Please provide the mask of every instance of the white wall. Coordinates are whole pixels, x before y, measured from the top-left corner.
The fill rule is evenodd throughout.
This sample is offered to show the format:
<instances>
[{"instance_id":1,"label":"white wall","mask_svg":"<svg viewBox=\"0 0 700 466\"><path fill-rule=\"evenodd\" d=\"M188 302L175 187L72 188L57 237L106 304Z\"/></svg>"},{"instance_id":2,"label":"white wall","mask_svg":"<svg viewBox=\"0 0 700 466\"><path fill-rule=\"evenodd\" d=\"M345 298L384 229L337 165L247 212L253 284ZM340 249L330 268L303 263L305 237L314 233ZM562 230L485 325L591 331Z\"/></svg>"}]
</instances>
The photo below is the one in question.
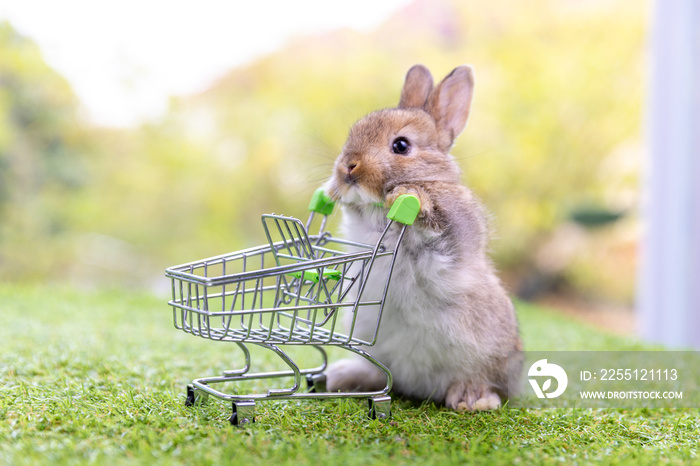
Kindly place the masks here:
<instances>
[{"instance_id":1,"label":"white wall","mask_svg":"<svg viewBox=\"0 0 700 466\"><path fill-rule=\"evenodd\" d=\"M656 0L651 41L651 77L648 112L648 131L650 139L650 158L647 168L643 212L644 224L638 294L638 309L641 335L648 340L663 343L671 348L700 347L700 0Z\"/></svg>"}]
</instances>

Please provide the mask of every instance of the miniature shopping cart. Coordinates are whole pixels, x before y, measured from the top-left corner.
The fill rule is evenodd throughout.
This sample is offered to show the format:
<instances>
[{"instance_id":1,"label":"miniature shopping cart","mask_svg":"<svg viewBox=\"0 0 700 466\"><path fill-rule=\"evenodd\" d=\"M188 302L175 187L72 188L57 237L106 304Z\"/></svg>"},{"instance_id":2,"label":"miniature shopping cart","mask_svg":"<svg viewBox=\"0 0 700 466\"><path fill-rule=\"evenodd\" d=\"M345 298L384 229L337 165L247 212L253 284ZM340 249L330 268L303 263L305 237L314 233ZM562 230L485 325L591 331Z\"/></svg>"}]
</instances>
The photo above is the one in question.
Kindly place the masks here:
<instances>
[{"instance_id":1,"label":"miniature shopping cart","mask_svg":"<svg viewBox=\"0 0 700 466\"><path fill-rule=\"evenodd\" d=\"M419 199L409 195L400 196L387 213L387 223L376 244L362 244L332 237L325 229L327 217L334 209L333 203L319 188L311 199L309 219L306 224L295 218L278 215L263 215L262 220L268 244L169 268L165 271L172 284L172 307L175 328L205 339L236 343L246 359L243 368L223 372L221 376L194 379L187 389L186 405L190 406L205 400L210 395L233 403L232 425L254 422L256 400L341 398L368 398L370 417L384 418L390 415L392 376L390 370L361 348L375 343L384 304L399 246L408 225L413 223L419 211ZM365 358L386 374L387 384L382 390L370 392L326 392L324 371L328 360L324 347L331 346L342 348ZM289 366L289 370L251 373L251 354L247 345L255 345L272 351ZM282 349L284 345L311 345L321 354L321 366L304 370ZM270 388L258 393L238 393L235 381L287 378L293 386L286 388ZM354 332L356 317L365 311L376 317L376 326L371 336ZM323 215L317 235L308 234L316 213ZM219 391L212 386L233 381L231 392ZM371 279L372 288L384 291L365 298L365 289ZM390 244L384 244L387 238L397 238ZM307 386L302 390L302 378Z\"/></svg>"}]
</instances>

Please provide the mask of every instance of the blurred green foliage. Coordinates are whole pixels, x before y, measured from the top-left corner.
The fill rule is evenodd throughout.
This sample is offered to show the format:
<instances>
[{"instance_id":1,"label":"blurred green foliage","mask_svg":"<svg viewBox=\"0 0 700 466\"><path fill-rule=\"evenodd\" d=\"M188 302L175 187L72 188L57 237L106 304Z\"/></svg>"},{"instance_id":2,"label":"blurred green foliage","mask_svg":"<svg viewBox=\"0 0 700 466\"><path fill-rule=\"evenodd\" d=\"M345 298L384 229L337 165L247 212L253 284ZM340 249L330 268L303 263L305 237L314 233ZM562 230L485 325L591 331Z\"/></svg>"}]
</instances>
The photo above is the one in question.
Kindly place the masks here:
<instances>
[{"instance_id":1,"label":"blurred green foliage","mask_svg":"<svg viewBox=\"0 0 700 466\"><path fill-rule=\"evenodd\" d=\"M462 62L475 66L476 93L469 124L452 151L464 170L464 179L494 214L493 256L515 287L529 274L551 274L583 292L630 301L634 271L633 216L592 233L585 232L558 267L542 267L541 255L559 254L549 245L581 205L621 211L635 206L644 90L648 1L581 2L552 0L478 2L475 1L414 2L372 33L362 34L347 30L294 40L281 50L232 71L200 95L174 98L167 117L132 130L93 129L79 121L76 100L65 81L44 64L36 47L4 24L0 42L0 81L0 277L4 278L68 277L87 283L154 285L164 267L260 243L264 239L259 221L260 214L273 211L301 217L313 190L325 180L353 122L372 110L396 105L405 72L416 62L429 66L437 81ZM605 263L612 255L615 261L611 268Z\"/></svg>"},{"instance_id":2,"label":"blurred green foliage","mask_svg":"<svg viewBox=\"0 0 700 466\"><path fill-rule=\"evenodd\" d=\"M0 132L0 269L2 278L37 278L56 271L55 267L66 259L61 252L65 245L66 233L71 227L72 207L78 193L88 180L87 155L90 141L78 119L78 102L69 85L64 79L44 63L40 52L33 42L19 35L6 23L0 23Z\"/></svg>"}]
</instances>

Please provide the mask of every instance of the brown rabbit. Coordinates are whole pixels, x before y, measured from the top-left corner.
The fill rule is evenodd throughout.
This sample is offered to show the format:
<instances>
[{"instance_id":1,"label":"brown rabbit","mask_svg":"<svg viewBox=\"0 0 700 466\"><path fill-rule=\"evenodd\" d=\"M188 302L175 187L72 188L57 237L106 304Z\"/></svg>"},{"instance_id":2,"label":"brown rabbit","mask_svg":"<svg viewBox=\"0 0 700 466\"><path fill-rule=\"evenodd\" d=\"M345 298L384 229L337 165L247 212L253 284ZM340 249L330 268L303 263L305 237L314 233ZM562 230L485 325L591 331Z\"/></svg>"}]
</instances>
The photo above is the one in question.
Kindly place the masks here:
<instances>
[{"instance_id":1,"label":"brown rabbit","mask_svg":"<svg viewBox=\"0 0 700 466\"><path fill-rule=\"evenodd\" d=\"M376 242L386 223L386 209L400 194L409 193L419 197L421 209L415 224L408 229L397 258L376 344L365 349L391 370L394 378L394 392L421 400L430 399L456 410L486 410L500 407L502 398L507 395L509 356L521 347L513 305L501 284L487 255L488 232L482 205L460 181L460 170L449 152L456 137L465 127L471 106L474 83L471 66L461 66L455 69L435 88L428 68L416 64L407 74L398 107L370 113L354 125L341 154L336 160L332 177L326 184L326 191L343 205L343 229L349 239L370 244ZM380 390L386 382L385 375L363 358L335 362L327 369L327 386L330 391ZM355 333L372 335L377 315L359 312L355 325ZM368 283L364 297L381 296L384 285ZM390 245L395 238L385 239Z\"/></svg>"}]
</instances>

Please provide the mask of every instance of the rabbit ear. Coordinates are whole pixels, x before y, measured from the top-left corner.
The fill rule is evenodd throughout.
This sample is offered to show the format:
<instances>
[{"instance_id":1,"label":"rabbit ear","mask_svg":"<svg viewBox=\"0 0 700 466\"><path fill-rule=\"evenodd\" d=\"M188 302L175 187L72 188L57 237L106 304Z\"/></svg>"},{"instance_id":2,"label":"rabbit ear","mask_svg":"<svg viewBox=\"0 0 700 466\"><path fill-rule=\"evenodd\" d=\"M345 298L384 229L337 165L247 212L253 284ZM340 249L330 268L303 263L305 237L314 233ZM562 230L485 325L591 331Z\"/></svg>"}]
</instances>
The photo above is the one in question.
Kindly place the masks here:
<instances>
[{"instance_id":1,"label":"rabbit ear","mask_svg":"<svg viewBox=\"0 0 700 466\"><path fill-rule=\"evenodd\" d=\"M445 78L431 94L426 104L426 110L436 120L438 131L438 145L441 151L448 151L456 138L466 126L472 100L474 84L473 72L470 66L465 65L456 68Z\"/></svg>"},{"instance_id":2,"label":"rabbit ear","mask_svg":"<svg viewBox=\"0 0 700 466\"><path fill-rule=\"evenodd\" d=\"M433 79L431 74L425 66L419 64L412 67L407 73L398 108L423 108L433 87Z\"/></svg>"}]
</instances>

